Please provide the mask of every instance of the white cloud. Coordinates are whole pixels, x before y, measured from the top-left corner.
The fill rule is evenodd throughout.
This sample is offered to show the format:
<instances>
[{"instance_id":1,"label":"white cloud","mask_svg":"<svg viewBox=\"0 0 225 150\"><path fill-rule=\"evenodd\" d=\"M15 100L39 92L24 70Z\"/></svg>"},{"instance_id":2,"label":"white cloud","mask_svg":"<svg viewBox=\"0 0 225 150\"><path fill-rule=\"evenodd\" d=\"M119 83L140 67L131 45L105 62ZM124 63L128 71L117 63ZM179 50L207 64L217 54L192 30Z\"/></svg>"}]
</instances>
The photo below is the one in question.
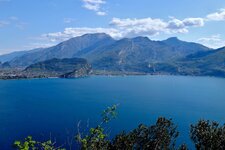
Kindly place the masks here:
<instances>
[{"instance_id":1,"label":"white cloud","mask_svg":"<svg viewBox=\"0 0 225 150\"><path fill-rule=\"evenodd\" d=\"M162 30L166 28L167 24L163 21L159 19L146 18L140 19L134 19L126 18L128 19L113 18L111 22L110 21L110 25L117 29L121 32L123 36L127 37L138 35L148 36L155 35L162 31Z\"/></svg>"},{"instance_id":2,"label":"white cloud","mask_svg":"<svg viewBox=\"0 0 225 150\"><path fill-rule=\"evenodd\" d=\"M144 18L140 19L136 19L126 18L128 19L113 18L110 23L109 23L111 27L105 28L100 27L98 28L90 28L86 27L76 28L65 28L65 30L61 32L57 32L44 34L41 36L39 40L46 41L54 43L56 43L69 39L73 37L80 36L84 34L91 33L104 33L108 34L114 38L118 39L121 38L125 37L146 36L152 36L157 35L161 33L167 34L178 33L184 33L188 32L188 28L190 27L194 27L203 26L204 24L200 18L187 18L183 20L180 20L173 18L168 21L167 22L160 19Z\"/></svg>"},{"instance_id":3,"label":"white cloud","mask_svg":"<svg viewBox=\"0 0 225 150\"><path fill-rule=\"evenodd\" d=\"M109 22L110 27L102 28L103 27L93 28L86 27L74 28L65 28L63 32L48 33L41 36L39 40L46 41L53 43L57 43L68 39L74 37L89 33L104 33L108 34L114 38L119 39L119 38L128 37L145 36L152 37L156 35L163 34L169 34L182 33L180 34L188 33L190 28L203 27L206 21L214 21L209 19L212 15L211 13L204 18L196 17L191 17L182 19L178 19L174 17L169 17L169 19L165 20L158 18L128 18L123 19L119 18L114 18ZM84 3L84 7L91 10L95 11L99 15L105 15L105 12L100 10L102 4L105 4L105 0L82 0ZM225 45L221 37L217 35L218 36L214 36L202 38L201 37L198 41L207 46L212 47L219 47ZM214 15L219 16L216 20L222 19L223 12L225 9L221 9L220 13L213 13ZM63 21L68 23L72 20L69 18Z\"/></svg>"},{"instance_id":4,"label":"white cloud","mask_svg":"<svg viewBox=\"0 0 225 150\"><path fill-rule=\"evenodd\" d=\"M200 27L204 26L204 19L202 18L186 18L182 20L177 19L173 17L172 17L170 21L168 21L167 30L168 28L167 32L172 33L186 33L188 32L188 28L193 27Z\"/></svg>"},{"instance_id":5,"label":"white cloud","mask_svg":"<svg viewBox=\"0 0 225 150\"><path fill-rule=\"evenodd\" d=\"M206 46L213 48L217 48L224 47L225 45L225 39L222 39L221 35L219 34L215 35L214 35L207 37L199 38L197 41L201 43Z\"/></svg>"},{"instance_id":6,"label":"white cloud","mask_svg":"<svg viewBox=\"0 0 225 150\"><path fill-rule=\"evenodd\" d=\"M184 28L185 25L184 24L182 21L173 17L173 18L170 19L172 20L168 21L168 23L167 27L171 29L179 29Z\"/></svg>"},{"instance_id":7,"label":"white cloud","mask_svg":"<svg viewBox=\"0 0 225 150\"><path fill-rule=\"evenodd\" d=\"M110 35L115 38L121 38L122 36L118 29L110 28L88 28L82 27L84 28L64 28L66 29L62 32L57 32L53 33L43 34L40 39L45 40L47 40L51 42L60 42L71 38L74 37L80 36L89 33L105 33Z\"/></svg>"},{"instance_id":8,"label":"white cloud","mask_svg":"<svg viewBox=\"0 0 225 150\"><path fill-rule=\"evenodd\" d=\"M159 27L163 27L161 26L165 27L165 26L164 22L160 19L145 18L141 19L135 19L137 18L133 19L127 18L128 19L113 18L110 24L118 27L122 27L126 28L124 27L140 26L147 26L145 25L153 26L158 25Z\"/></svg>"},{"instance_id":9,"label":"white cloud","mask_svg":"<svg viewBox=\"0 0 225 150\"><path fill-rule=\"evenodd\" d=\"M182 23L184 22L180 20L175 18L173 18L169 21L168 21L167 25L166 29L167 28L166 32L171 33L187 33L188 31L188 30L184 23Z\"/></svg>"},{"instance_id":10,"label":"white cloud","mask_svg":"<svg viewBox=\"0 0 225 150\"><path fill-rule=\"evenodd\" d=\"M208 15L207 16L206 18L210 21L221 21L225 20L225 9L220 9L220 11L218 12L212 13Z\"/></svg>"},{"instance_id":11,"label":"white cloud","mask_svg":"<svg viewBox=\"0 0 225 150\"><path fill-rule=\"evenodd\" d=\"M106 15L106 12L102 10L102 5L106 3L106 0L82 0L84 4L83 3L83 7L89 10L91 10L95 12L96 12L97 15L102 16Z\"/></svg>"},{"instance_id":12,"label":"white cloud","mask_svg":"<svg viewBox=\"0 0 225 150\"><path fill-rule=\"evenodd\" d=\"M113 18L110 24L116 28L120 29L124 36L139 36L137 35L151 36L156 35L162 33L170 34L173 33L186 33L188 32L188 28L193 27L200 27L204 25L204 20L201 18L187 18L183 20L175 19L177 18L172 18L168 21L165 21L161 19L144 18L140 19L134 19L126 18L128 19Z\"/></svg>"},{"instance_id":13,"label":"white cloud","mask_svg":"<svg viewBox=\"0 0 225 150\"><path fill-rule=\"evenodd\" d=\"M100 11L99 12L98 10L97 15L102 16L108 15L105 13L107 12Z\"/></svg>"},{"instance_id":14,"label":"white cloud","mask_svg":"<svg viewBox=\"0 0 225 150\"><path fill-rule=\"evenodd\" d=\"M202 18L187 18L183 20L184 25L186 26L193 27L191 26L196 27L200 27L204 26L204 19Z\"/></svg>"},{"instance_id":15,"label":"white cloud","mask_svg":"<svg viewBox=\"0 0 225 150\"><path fill-rule=\"evenodd\" d=\"M77 28L65 28L65 30L61 32L50 33L44 34L40 38L54 43L63 41L73 37L80 36L84 34L91 33L104 33L108 34L114 38L132 37L139 36L147 36L149 37L161 34L188 33L190 28L195 27L203 27L206 21L220 20L224 19L225 9L221 9L220 12L209 14L205 18L195 17L186 18L182 19L178 19L174 17L169 17L168 21L158 18L139 18L141 19L133 18L127 18L123 19L119 18L112 18L111 22L109 23L110 27L104 28L100 27L96 28L83 27ZM84 7L90 10L94 11L99 15L105 15L105 11L101 11L101 6L106 3L106 0L82 0L84 3ZM224 45L224 41L217 36L211 36L213 37L202 38L198 40L204 44L211 47L218 47ZM70 18L65 18L64 21L65 23L69 23L73 20ZM214 41L209 45L207 40Z\"/></svg>"}]
</instances>

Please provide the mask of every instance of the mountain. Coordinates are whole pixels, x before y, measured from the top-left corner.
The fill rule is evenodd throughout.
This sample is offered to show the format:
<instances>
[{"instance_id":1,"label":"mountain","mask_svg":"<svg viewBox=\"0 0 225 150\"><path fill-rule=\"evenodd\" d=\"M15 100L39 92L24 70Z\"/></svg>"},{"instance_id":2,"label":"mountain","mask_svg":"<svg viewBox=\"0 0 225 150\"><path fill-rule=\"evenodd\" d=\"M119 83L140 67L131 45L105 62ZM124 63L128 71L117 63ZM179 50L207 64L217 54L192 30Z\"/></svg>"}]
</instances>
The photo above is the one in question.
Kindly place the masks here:
<instances>
[{"instance_id":1,"label":"mountain","mask_svg":"<svg viewBox=\"0 0 225 150\"><path fill-rule=\"evenodd\" d=\"M225 47L214 50L197 52L198 53L191 54L187 56L184 58L173 61L166 62L160 63L154 63L150 65L150 69L148 73L155 74L164 74L183 75L204 76L210 76L225 77ZM142 65L142 67L148 65L146 64L147 65Z\"/></svg>"},{"instance_id":2,"label":"mountain","mask_svg":"<svg viewBox=\"0 0 225 150\"><path fill-rule=\"evenodd\" d=\"M200 52L193 54L189 55L185 58L177 62L178 65L183 68L182 71L182 72L187 73L191 70L191 74L196 75L200 75L219 76L225 76L225 47L214 50L204 52Z\"/></svg>"},{"instance_id":3,"label":"mountain","mask_svg":"<svg viewBox=\"0 0 225 150\"><path fill-rule=\"evenodd\" d=\"M10 62L6 62L2 63L0 61L0 69L10 69L11 67L9 63Z\"/></svg>"},{"instance_id":4,"label":"mountain","mask_svg":"<svg viewBox=\"0 0 225 150\"><path fill-rule=\"evenodd\" d=\"M87 59L93 66L96 69L121 70L125 69L130 70L137 68L134 66L139 66L143 63L162 62L172 60L189 55L196 52L206 51L210 49L202 45L196 43L192 43L181 41L176 38L170 38L166 40L162 41L152 41L146 37L126 38L119 40L115 40L107 34L103 33L97 33L95 34L88 34L70 39L52 47L39 50L40 51L30 53L17 57L10 61L10 65L13 67L26 67L34 63L54 58L68 58L79 57Z\"/></svg>"},{"instance_id":5,"label":"mountain","mask_svg":"<svg viewBox=\"0 0 225 150\"><path fill-rule=\"evenodd\" d=\"M178 52L177 53L177 55L182 56L198 52L207 51L209 50L209 48L197 43L182 41L180 40L176 37L171 37L166 40L162 41L164 43L174 48L174 51Z\"/></svg>"},{"instance_id":6,"label":"mountain","mask_svg":"<svg viewBox=\"0 0 225 150\"><path fill-rule=\"evenodd\" d=\"M35 49L27 51L21 51L13 52L8 54L0 55L0 62L2 62L2 63L11 61L16 58L19 57L20 57L26 54L38 51L42 49L43 48L39 48Z\"/></svg>"},{"instance_id":7,"label":"mountain","mask_svg":"<svg viewBox=\"0 0 225 150\"><path fill-rule=\"evenodd\" d=\"M26 68L23 72L24 73L29 76L36 77L36 76L45 77L62 77L67 78L78 77L88 75L91 70L91 65L88 64L87 60L80 58L72 58L58 59L54 58L46 61L40 62L33 64Z\"/></svg>"},{"instance_id":8,"label":"mountain","mask_svg":"<svg viewBox=\"0 0 225 150\"><path fill-rule=\"evenodd\" d=\"M0 55L0 62L4 63L5 62L10 61L15 58L18 57L19 57L25 54L27 52L25 51L20 51L16 52L13 52L8 54Z\"/></svg>"},{"instance_id":9,"label":"mountain","mask_svg":"<svg viewBox=\"0 0 225 150\"><path fill-rule=\"evenodd\" d=\"M218 65L221 61L216 64L215 60L212 64L213 59L221 57L222 56L214 56L216 52L218 53L223 50L214 50L197 43L190 42L186 42L174 37L161 41L153 41L146 37L125 38L118 40L116 40L104 33L97 33L95 34L88 34L70 39L52 47L41 49L37 51L33 51L17 57L10 61L9 65L15 68L22 67L24 68L29 66L33 68L32 64L38 65L49 60L53 61L55 57L56 59L72 58L82 58L87 60L92 66L94 71L122 72L144 73L157 74L172 74L193 75L210 74L202 72L205 65L205 69L212 68ZM197 65L202 63L202 67ZM217 70L220 71L221 67Z\"/></svg>"},{"instance_id":10,"label":"mountain","mask_svg":"<svg viewBox=\"0 0 225 150\"><path fill-rule=\"evenodd\" d=\"M97 69L116 70L127 70L129 66L134 66L140 63L147 62L163 61L168 59L172 59L172 56L170 52L171 48L162 43L153 41L152 41L145 37L136 37L138 38L127 39L129 38L122 39L113 43L113 44L101 47L91 52L81 56L87 59L92 63L93 67Z\"/></svg>"},{"instance_id":11,"label":"mountain","mask_svg":"<svg viewBox=\"0 0 225 150\"><path fill-rule=\"evenodd\" d=\"M81 50L86 49L95 45L103 45L107 43L114 42L114 40L108 35L103 33L99 33L97 34L86 34L82 36L76 37L63 42L55 46L48 48L46 48L36 52L23 55L14 59L11 61L10 62L11 66L18 67L25 67L38 62L47 60L55 58L60 58L58 59L66 58L70 58L74 57L75 54L80 52ZM89 51L92 49L88 50Z\"/></svg>"},{"instance_id":12,"label":"mountain","mask_svg":"<svg viewBox=\"0 0 225 150\"><path fill-rule=\"evenodd\" d=\"M131 71L144 72L150 72L148 71L153 69L149 68L152 64L172 61L177 59L182 58L193 53L205 51L209 51L210 49L200 44L194 43L185 42L181 41L176 38L171 38L164 41L153 41L146 37L138 37L134 38L127 38L116 41L109 45L101 46L91 51L81 55L75 55L78 57L82 57L87 59L92 64L94 69L103 70Z\"/></svg>"}]
</instances>

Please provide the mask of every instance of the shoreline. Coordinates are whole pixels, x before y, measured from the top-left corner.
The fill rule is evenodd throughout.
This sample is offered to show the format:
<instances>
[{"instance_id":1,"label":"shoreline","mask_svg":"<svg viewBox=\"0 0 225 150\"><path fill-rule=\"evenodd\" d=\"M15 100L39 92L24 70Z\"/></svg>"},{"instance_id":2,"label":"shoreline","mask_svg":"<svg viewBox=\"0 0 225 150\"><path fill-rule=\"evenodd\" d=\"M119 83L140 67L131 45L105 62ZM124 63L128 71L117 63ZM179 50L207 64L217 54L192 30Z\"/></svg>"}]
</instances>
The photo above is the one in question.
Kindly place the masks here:
<instances>
[{"instance_id":1,"label":"shoreline","mask_svg":"<svg viewBox=\"0 0 225 150\"><path fill-rule=\"evenodd\" d=\"M78 77L70 78L54 77L24 77L17 77L15 78L11 77L7 78L7 77L4 78L0 77L0 81L3 80L3 81L6 80L27 80L44 79L76 79L90 77L104 76L107 77L119 77L136 76L175 76L180 77L178 76L185 77L203 77L218 78L225 79L225 77L218 76L202 75L190 75L186 74L188 75L182 74L168 74L164 73L160 74L142 73L129 73L121 74L116 73L112 74L94 74L86 75Z\"/></svg>"}]
</instances>

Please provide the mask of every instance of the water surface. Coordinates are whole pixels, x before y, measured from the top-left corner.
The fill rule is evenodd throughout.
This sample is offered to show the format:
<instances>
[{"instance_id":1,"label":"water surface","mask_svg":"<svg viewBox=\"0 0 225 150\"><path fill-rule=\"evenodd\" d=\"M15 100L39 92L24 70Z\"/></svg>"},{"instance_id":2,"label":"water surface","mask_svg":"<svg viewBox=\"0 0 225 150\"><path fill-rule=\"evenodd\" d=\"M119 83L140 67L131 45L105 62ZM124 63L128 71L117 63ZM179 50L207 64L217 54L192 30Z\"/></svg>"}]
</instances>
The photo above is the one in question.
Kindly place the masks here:
<instances>
[{"instance_id":1,"label":"water surface","mask_svg":"<svg viewBox=\"0 0 225 150\"><path fill-rule=\"evenodd\" d=\"M111 128L109 130L112 136L124 129L128 131L133 128L138 126L139 123L152 124L160 116L171 117L178 126L181 133L178 143L186 142L191 147L191 142L189 139L189 128L190 124L195 122L200 119L212 119L224 123L225 119L225 79L220 78L202 77L166 76L137 76L117 77L93 76L93 77L74 79L45 79L23 80L10 80L6 81L0 80L0 149L9 149L14 140L23 138L32 134L34 138L41 139L50 137L56 137L57 143L64 143L66 138L75 134L77 127L77 123L81 120L82 126L94 126L100 118L101 111L106 107L115 104L120 104L119 109L119 117L110 124Z\"/></svg>"}]
</instances>

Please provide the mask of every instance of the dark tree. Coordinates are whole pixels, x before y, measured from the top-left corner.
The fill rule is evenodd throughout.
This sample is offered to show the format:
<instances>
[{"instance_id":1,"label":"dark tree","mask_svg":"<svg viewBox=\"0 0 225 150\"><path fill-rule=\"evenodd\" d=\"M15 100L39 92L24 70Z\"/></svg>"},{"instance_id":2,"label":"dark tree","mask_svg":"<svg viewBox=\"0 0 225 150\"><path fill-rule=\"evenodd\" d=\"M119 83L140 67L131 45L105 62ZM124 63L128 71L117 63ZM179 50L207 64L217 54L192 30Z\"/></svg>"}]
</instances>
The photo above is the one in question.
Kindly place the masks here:
<instances>
[{"instance_id":1,"label":"dark tree","mask_svg":"<svg viewBox=\"0 0 225 150\"><path fill-rule=\"evenodd\" d=\"M195 125L191 125L191 138L193 141L197 150L224 150L225 148L225 125L221 126L216 122L212 122L203 120L201 120Z\"/></svg>"},{"instance_id":2,"label":"dark tree","mask_svg":"<svg viewBox=\"0 0 225 150\"><path fill-rule=\"evenodd\" d=\"M177 138L179 134L177 130L177 128L174 124L171 119L168 119L161 117L157 120L156 124L148 127L148 126L142 124L132 131L128 133L123 132L115 137L112 142L111 147L112 145L112 149L124 150L137 149L143 150L148 149L157 150L166 149L164 150L171 149L175 149L176 138Z\"/></svg>"}]
</instances>

